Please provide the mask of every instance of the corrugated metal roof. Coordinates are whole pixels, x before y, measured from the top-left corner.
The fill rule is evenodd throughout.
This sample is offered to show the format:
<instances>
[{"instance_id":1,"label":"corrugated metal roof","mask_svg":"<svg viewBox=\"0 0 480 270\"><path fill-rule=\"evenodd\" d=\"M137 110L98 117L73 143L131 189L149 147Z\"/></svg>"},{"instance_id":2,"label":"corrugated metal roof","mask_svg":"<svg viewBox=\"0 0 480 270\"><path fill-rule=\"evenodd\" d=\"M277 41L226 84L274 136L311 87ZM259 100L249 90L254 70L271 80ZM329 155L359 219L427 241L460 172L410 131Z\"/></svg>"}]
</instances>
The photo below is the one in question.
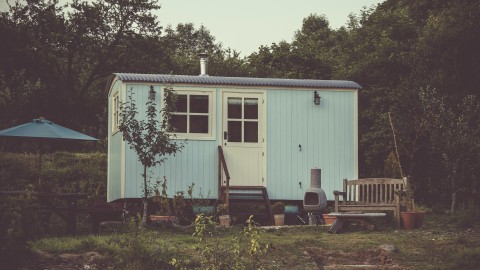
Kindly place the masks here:
<instances>
[{"instance_id":1,"label":"corrugated metal roof","mask_svg":"<svg viewBox=\"0 0 480 270\"><path fill-rule=\"evenodd\" d=\"M359 89L362 87L355 82L351 81L335 80L322 80L300 79L289 79L267 78L234 77L204 76L180 75L154 74L114 73L121 80L127 82L152 82L172 84L178 83L189 84L220 85L254 86L273 87L284 87L307 88L336 88Z\"/></svg>"}]
</instances>

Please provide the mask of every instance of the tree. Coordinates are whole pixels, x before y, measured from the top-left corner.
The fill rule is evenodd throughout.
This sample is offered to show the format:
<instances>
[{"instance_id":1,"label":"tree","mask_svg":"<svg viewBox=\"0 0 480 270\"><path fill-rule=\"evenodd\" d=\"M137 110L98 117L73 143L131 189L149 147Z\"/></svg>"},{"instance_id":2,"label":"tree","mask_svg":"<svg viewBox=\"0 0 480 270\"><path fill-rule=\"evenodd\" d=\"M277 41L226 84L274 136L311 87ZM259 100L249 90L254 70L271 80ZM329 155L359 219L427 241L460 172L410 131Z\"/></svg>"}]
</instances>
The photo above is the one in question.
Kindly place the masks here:
<instances>
[{"instance_id":1,"label":"tree","mask_svg":"<svg viewBox=\"0 0 480 270\"><path fill-rule=\"evenodd\" d=\"M33 117L29 112L41 113L35 116L55 117L56 121L81 130L88 128L98 129L105 124L100 117L105 106L103 89L107 78L113 71L143 72L138 61L133 61L140 51L150 59L160 58L158 62L150 61L141 63L145 66L152 67L150 72L158 68L165 58L163 54L153 55L160 50L151 50L152 44L157 46L161 28L156 16L151 13L159 7L156 0L118 0L70 1L67 9L56 1L42 0L27 0L17 2L11 6L9 12L0 13L0 36L6 41L0 43L0 71L5 75L8 84L14 74L20 74L28 82L41 82L43 89L36 92L34 98L20 101L29 103L28 111L22 111L21 106L16 106L16 99L12 99L11 121L27 121ZM19 96L24 89L11 87L11 97Z\"/></svg>"},{"instance_id":2,"label":"tree","mask_svg":"<svg viewBox=\"0 0 480 270\"><path fill-rule=\"evenodd\" d=\"M434 90L427 88L420 93L420 98L425 112L424 123L429 133L433 148L440 157L447 177L451 185L440 188L451 193L451 213L456 210L457 202L458 198L457 194L463 194L471 198L478 197L479 188L480 156L480 122L478 115L480 115L480 102L475 96L471 95L464 97L462 101L452 105L448 105L445 100Z\"/></svg>"},{"instance_id":3,"label":"tree","mask_svg":"<svg viewBox=\"0 0 480 270\"><path fill-rule=\"evenodd\" d=\"M147 178L148 169L163 164L168 155L174 154L184 146L173 140L172 135L168 133L171 116L175 109L176 95L171 87L164 89L164 103L162 109L158 110L153 95L150 95L146 104L146 120L137 120L138 113L135 100L131 91L128 96L128 100L124 103L120 103L120 117L121 119L119 127L120 132L122 132L123 138L136 153L143 166L143 187L144 191L143 198L143 223L146 224L149 189ZM154 92L153 86L150 86L150 91ZM157 120L160 113L162 120Z\"/></svg>"}]
</instances>

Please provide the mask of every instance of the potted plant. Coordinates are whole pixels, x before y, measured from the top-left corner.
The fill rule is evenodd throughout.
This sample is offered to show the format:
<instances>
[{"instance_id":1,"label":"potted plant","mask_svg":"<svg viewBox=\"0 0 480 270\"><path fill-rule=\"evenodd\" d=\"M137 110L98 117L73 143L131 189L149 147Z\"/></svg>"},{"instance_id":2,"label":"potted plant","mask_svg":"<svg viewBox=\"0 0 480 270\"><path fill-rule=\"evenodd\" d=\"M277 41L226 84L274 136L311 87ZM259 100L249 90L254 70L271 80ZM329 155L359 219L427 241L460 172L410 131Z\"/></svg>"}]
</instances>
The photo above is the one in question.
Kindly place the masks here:
<instances>
[{"instance_id":1,"label":"potted plant","mask_svg":"<svg viewBox=\"0 0 480 270\"><path fill-rule=\"evenodd\" d=\"M157 204L157 210L154 215L149 216L150 221L155 222L175 222L177 219L175 215L173 215L171 201L168 197L167 190L167 181L165 177L162 181L157 181L154 188L154 192L155 194L152 199L155 204ZM180 199L177 192L176 201L173 201L173 204L180 204L181 198ZM160 183L162 190L160 193L159 189ZM181 196L183 198L183 192Z\"/></svg>"},{"instance_id":2,"label":"potted plant","mask_svg":"<svg viewBox=\"0 0 480 270\"><path fill-rule=\"evenodd\" d=\"M282 226L284 225L285 213L285 204L282 202L275 202L272 206L272 211L274 215L274 218L275 226Z\"/></svg>"},{"instance_id":3,"label":"potted plant","mask_svg":"<svg viewBox=\"0 0 480 270\"><path fill-rule=\"evenodd\" d=\"M423 225L426 211L428 210L427 207L423 206L419 206L418 208L417 206L414 212L415 212L415 228L417 229L422 227Z\"/></svg>"},{"instance_id":4,"label":"potted plant","mask_svg":"<svg viewBox=\"0 0 480 270\"><path fill-rule=\"evenodd\" d=\"M198 195L199 196L194 197L193 192L195 183L192 183L192 185L188 186L188 190L187 192L192 208L193 212L195 215L204 214L208 216L213 216L215 213L215 207L210 199L207 198L210 196L210 191L207 193L206 198L203 194L201 188L200 189Z\"/></svg>"},{"instance_id":5,"label":"potted plant","mask_svg":"<svg viewBox=\"0 0 480 270\"><path fill-rule=\"evenodd\" d=\"M226 228L228 228L230 225L230 218L228 206L227 204L218 204L216 210L219 220L220 225Z\"/></svg>"},{"instance_id":6,"label":"potted plant","mask_svg":"<svg viewBox=\"0 0 480 270\"><path fill-rule=\"evenodd\" d=\"M408 184L406 176L402 179L404 179L406 190L401 193L400 196L405 196L406 202L406 211L401 212L402 221L404 229L410 230L419 228L423 225L425 212L423 207L416 207L412 188Z\"/></svg>"}]
</instances>

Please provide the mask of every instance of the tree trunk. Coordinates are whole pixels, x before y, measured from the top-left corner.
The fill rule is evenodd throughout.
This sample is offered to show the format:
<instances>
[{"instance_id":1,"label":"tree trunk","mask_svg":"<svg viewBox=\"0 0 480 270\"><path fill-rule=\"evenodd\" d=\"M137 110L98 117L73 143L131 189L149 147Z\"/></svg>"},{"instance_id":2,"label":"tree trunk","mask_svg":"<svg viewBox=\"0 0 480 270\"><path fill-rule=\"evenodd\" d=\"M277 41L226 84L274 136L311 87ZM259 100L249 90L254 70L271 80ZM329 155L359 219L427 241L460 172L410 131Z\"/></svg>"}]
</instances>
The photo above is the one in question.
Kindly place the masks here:
<instances>
[{"instance_id":1,"label":"tree trunk","mask_svg":"<svg viewBox=\"0 0 480 270\"><path fill-rule=\"evenodd\" d=\"M148 196L147 177L147 166L144 166L143 180L144 182L144 189L143 208L143 216L142 221L144 225L147 223L147 219L148 201Z\"/></svg>"},{"instance_id":2,"label":"tree trunk","mask_svg":"<svg viewBox=\"0 0 480 270\"><path fill-rule=\"evenodd\" d=\"M457 193L456 191L452 193L452 199L451 208L450 212L453 213L455 213L456 207L457 201L456 203L457 198L456 193Z\"/></svg>"}]
</instances>

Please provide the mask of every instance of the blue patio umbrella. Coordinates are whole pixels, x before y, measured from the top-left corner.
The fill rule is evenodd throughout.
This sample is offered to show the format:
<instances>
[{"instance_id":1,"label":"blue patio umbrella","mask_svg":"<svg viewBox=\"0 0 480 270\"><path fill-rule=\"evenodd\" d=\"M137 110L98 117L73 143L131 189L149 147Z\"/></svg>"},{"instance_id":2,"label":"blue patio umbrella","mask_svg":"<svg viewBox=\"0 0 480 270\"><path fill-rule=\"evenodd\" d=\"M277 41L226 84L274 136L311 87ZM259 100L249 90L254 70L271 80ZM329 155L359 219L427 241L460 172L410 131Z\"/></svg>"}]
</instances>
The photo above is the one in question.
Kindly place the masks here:
<instances>
[{"instance_id":1,"label":"blue patio umbrella","mask_svg":"<svg viewBox=\"0 0 480 270\"><path fill-rule=\"evenodd\" d=\"M92 141L97 141L98 139L92 137L62 126L56 124L42 117L39 118L31 120L33 121L31 122L6 129L0 131L0 137L19 137L28 138L49 139L71 140ZM41 168L42 152L41 142L40 140L39 154L38 173L39 189L41 189L41 183L40 172Z\"/></svg>"},{"instance_id":2,"label":"blue patio umbrella","mask_svg":"<svg viewBox=\"0 0 480 270\"><path fill-rule=\"evenodd\" d=\"M58 139L78 140L91 141L97 141L98 139L92 137L62 126L56 124L49 120L42 118L37 119L33 119L31 122L13 127L0 131L0 137L26 137L35 138Z\"/></svg>"}]
</instances>

